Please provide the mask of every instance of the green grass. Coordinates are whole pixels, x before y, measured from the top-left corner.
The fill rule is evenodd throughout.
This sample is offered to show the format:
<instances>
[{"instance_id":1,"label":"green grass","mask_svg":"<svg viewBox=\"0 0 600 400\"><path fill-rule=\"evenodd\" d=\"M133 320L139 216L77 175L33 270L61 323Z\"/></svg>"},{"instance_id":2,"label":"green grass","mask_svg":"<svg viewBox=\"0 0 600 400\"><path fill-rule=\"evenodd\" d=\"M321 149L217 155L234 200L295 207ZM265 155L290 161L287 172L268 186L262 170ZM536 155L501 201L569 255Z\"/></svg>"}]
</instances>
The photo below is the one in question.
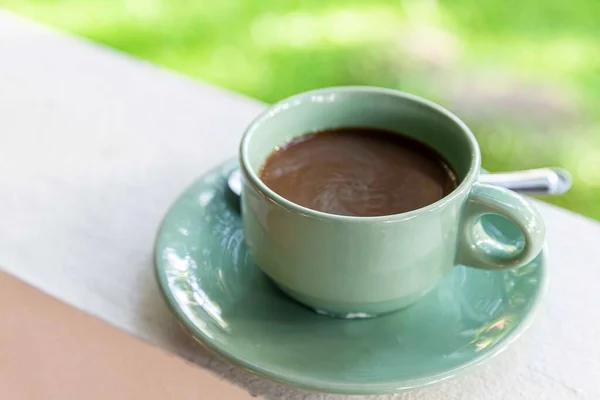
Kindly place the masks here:
<instances>
[{"instance_id":1,"label":"green grass","mask_svg":"<svg viewBox=\"0 0 600 400\"><path fill-rule=\"evenodd\" d=\"M600 23L600 2L593 0L525 0L515 3L499 0L377 0L369 2L353 0L316 1L216 0L0 0L1 6L189 75L270 102L304 90L330 85L361 84L393 87L429 97L454 110L472 127L482 146L485 167L491 170L505 170L553 165L563 166L574 174L574 187L568 194L548 201L600 220Z\"/></svg>"}]
</instances>

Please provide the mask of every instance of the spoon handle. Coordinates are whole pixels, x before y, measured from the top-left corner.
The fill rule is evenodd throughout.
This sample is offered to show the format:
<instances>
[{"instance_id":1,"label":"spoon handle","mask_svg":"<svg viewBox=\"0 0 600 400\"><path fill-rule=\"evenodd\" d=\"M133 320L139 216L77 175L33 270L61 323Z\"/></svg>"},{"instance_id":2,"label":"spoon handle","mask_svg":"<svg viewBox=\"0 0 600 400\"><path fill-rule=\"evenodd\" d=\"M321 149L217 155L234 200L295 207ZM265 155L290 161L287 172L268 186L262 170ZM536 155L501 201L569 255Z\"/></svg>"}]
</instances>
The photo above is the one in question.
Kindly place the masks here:
<instances>
[{"instance_id":1,"label":"spoon handle","mask_svg":"<svg viewBox=\"0 0 600 400\"><path fill-rule=\"evenodd\" d=\"M500 173L480 174L479 182L494 184L520 193L540 195L558 195L563 194L568 191L571 186L571 175L565 170L561 168L541 168L535 169Z\"/></svg>"}]
</instances>

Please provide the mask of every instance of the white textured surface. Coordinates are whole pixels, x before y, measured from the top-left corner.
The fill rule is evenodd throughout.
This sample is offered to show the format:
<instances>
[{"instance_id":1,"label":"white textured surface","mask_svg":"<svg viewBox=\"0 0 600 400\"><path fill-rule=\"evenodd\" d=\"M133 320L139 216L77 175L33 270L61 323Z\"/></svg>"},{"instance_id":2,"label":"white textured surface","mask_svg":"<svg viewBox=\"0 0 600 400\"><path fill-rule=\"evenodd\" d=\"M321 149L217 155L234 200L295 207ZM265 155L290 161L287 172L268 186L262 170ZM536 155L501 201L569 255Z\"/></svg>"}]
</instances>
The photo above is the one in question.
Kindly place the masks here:
<instances>
[{"instance_id":1,"label":"white textured surface","mask_svg":"<svg viewBox=\"0 0 600 400\"><path fill-rule=\"evenodd\" d=\"M165 209L194 178L217 163L234 156L242 129L262 107L259 103L209 87L77 39L73 39L0 11L0 264L8 272L69 303L146 340L214 370L266 399L323 399L344 398L293 390L258 378L211 355L190 340L172 318L158 292L152 270L153 237ZM522 339L478 372L429 388L392 396L377 396L373 399L553 399L600 399L600 262L600 224L552 206L538 205L547 222L551 264L550 290L533 327Z\"/></svg>"}]
</instances>

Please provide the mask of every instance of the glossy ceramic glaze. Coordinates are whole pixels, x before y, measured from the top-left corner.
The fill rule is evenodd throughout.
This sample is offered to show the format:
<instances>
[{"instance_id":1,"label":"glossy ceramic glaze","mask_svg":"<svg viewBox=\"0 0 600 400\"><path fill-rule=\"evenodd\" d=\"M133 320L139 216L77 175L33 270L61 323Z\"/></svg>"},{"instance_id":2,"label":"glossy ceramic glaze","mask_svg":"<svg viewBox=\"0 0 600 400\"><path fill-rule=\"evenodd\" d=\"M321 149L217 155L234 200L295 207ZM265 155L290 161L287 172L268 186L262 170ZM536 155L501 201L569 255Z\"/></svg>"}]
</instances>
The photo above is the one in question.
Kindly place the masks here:
<instances>
[{"instance_id":1,"label":"glossy ceramic glaze","mask_svg":"<svg viewBox=\"0 0 600 400\"><path fill-rule=\"evenodd\" d=\"M171 309L192 335L233 362L251 371L291 385L318 391L353 394L369 394L394 392L435 383L452 377L496 354L517 337L528 324L543 292L546 276L545 253L523 267L514 270L488 271L457 266L435 289L414 305L401 311L370 319L354 320L334 319L319 315L291 300L279 290L254 262L245 245L237 199L226 188L226 176L236 163L228 163L217 168L202 177L182 194L166 215L156 241L156 272L160 287ZM509 247L521 247L523 238L518 229L500 217L486 218L481 226L489 236Z\"/></svg>"},{"instance_id":2,"label":"glossy ceramic glaze","mask_svg":"<svg viewBox=\"0 0 600 400\"><path fill-rule=\"evenodd\" d=\"M544 241L544 226L540 215L528 201L510 191L491 185L476 183L480 168L480 156L478 144L469 129L454 115L437 105L418 97L391 90L361 87L326 88L301 94L282 101L268 109L251 124L244 136L240 148L240 165L244 176L241 201L244 232L249 249L262 269L289 295L319 311L340 317L358 316L369 317L408 306L433 289L442 278L450 273L456 264L465 264L478 268L497 269L517 267L526 264L539 254ZM438 149L454 167L460 180L458 188L444 198L426 207L406 213L379 217L351 217L328 214L299 206L273 192L257 176L265 158L279 145L303 133L343 126L367 126L405 134ZM499 214L515 222L524 233L523 248L507 247L491 238L480 226L480 217L490 213Z\"/></svg>"}]
</instances>

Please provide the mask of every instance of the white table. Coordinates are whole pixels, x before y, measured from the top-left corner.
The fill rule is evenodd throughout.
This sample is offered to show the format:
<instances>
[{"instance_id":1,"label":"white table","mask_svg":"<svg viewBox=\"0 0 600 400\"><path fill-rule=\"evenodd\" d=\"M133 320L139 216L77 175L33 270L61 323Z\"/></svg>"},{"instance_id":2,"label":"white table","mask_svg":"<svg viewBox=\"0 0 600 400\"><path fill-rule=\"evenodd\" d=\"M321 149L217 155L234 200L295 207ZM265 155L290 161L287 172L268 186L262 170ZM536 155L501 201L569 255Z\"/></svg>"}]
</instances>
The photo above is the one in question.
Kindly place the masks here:
<instances>
[{"instance_id":1,"label":"white table","mask_svg":"<svg viewBox=\"0 0 600 400\"><path fill-rule=\"evenodd\" d=\"M166 308L154 281L152 258L153 239L162 215L178 194L200 174L214 165L234 156L243 127L264 107L260 103L191 80L105 48L51 30L0 10L0 264L6 271L59 298L157 346L163 347L216 372L266 399L317 399L344 398L294 390L253 376L208 353L186 336ZM537 203L547 223L551 265L551 279L548 294L533 328L508 350L475 373L430 388L378 399L600 399L600 224L557 207Z\"/></svg>"}]
</instances>

